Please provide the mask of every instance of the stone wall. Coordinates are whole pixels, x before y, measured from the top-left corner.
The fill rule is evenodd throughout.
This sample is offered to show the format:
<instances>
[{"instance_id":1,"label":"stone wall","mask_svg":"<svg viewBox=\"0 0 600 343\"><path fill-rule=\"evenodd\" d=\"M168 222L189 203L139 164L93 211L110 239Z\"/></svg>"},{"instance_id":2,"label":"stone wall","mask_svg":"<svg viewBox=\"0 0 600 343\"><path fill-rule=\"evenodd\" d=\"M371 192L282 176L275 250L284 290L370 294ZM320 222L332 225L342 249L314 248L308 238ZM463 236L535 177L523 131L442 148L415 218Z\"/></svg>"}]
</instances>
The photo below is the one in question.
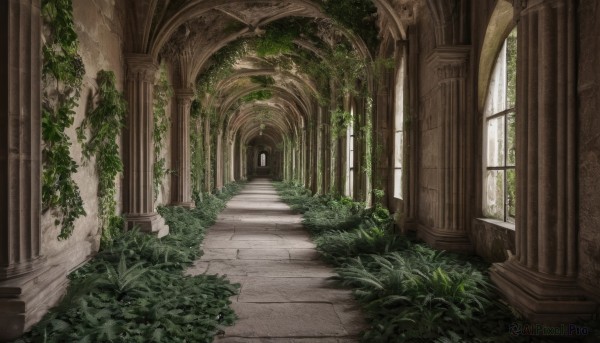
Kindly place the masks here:
<instances>
[{"instance_id":1,"label":"stone wall","mask_svg":"<svg viewBox=\"0 0 600 343\"><path fill-rule=\"evenodd\" d=\"M125 74L125 67L123 54L124 10L123 1L107 0L73 0L74 19L80 43L80 51L86 70L79 105L76 109L76 114L74 124L67 132L72 141L71 154L74 159L80 166L74 178L79 187L87 215L78 219L75 223L73 234L69 239L61 241L57 239L60 229L54 225L54 218L48 213L42 216L42 255L46 256L51 264L63 264L68 271L78 266L99 248L99 231L97 185L98 178L96 173L94 159L85 165L82 160L81 146L77 141L75 131L85 117L86 112L92 107L92 97L96 92L96 75L101 69L113 71L116 76L118 89L123 90ZM121 194L122 174L118 184L118 212L121 213Z\"/></svg>"},{"instance_id":2,"label":"stone wall","mask_svg":"<svg viewBox=\"0 0 600 343\"><path fill-rule=\"evenodd\" d=\"M579 277L583 287L595 293L600 299L600 266L598 262L600 258L600 192L598 192L598 175L600 175L600 121L598 117L598 108L600 108L600 67L598 63L600 59L600 23L598 19L600 15L600 3L595 0L581 0L579 6L579 52L579 73L578 90L579 112L579 236Z\"/></svg>"}]
</instances>

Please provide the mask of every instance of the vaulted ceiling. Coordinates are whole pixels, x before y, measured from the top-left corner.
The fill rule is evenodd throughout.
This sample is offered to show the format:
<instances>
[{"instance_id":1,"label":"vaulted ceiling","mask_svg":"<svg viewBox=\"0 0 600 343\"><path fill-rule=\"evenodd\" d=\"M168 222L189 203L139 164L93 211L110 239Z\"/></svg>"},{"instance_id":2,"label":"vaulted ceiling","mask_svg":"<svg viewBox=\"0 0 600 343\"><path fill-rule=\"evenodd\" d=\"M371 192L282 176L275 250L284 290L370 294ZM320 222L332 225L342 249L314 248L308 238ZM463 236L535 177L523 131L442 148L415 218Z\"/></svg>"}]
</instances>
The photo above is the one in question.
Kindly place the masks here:
<instances>
[{"instance_id":1,"label":"vaulted ceiling","mask_svg":"<svg viewBox=\"0 0 600 343\"><path fill-rule=\"evenodd\" d=\"M318 106L329 106L327 99L322 96L323 80L315 80L315 73L306 72L305 60L311 59L318 64L325 63L326 56L338 46L343 46L349 54L364 61L367 71L370 61L382 53L384 40L391 44L405 38L407 25L411 23L417 0L350 0L346 1L330 0L325 1L297 0L282 1L266 0L138 0L129 2L129 33L127 48L129 52L150 54L157 60L171 61L177 67L175 88L195 88L197 97L203 108L210 108L217 113L219 127L226 135L240 137L244 144L257 140L273 146L291 134L296 133L313 120ZM293 38L293 48L274 55L259 54L250 42L267 37L273 32L285 31L287 27L296 34ZM197 86L208 73L224 64L222 59L230 58L233 54L235 59L227 72L212 82L210 92ZM237 43L237 53L224 51Z\"/></svg>"}]
</instances>

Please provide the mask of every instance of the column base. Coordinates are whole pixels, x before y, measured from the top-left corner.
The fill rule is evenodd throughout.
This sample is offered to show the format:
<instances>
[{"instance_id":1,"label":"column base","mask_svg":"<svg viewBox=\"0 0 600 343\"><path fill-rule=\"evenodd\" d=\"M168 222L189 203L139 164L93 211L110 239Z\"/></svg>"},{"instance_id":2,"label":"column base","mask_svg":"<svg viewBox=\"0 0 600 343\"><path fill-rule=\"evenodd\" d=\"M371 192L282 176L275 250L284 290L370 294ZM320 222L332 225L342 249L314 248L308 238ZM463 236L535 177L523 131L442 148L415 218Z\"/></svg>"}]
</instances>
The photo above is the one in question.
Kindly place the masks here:
<instances>
[{"instance_id":1,"label":"column base","mask_svg":"<svg viewBox=\"0 0 600 343\"><path fill-rule=\"evenodd\" d=\"M43 317L51 307L55 306L61 298L65 291L68 283L67 270L62 265L57 265L43 268L24 276L0 282L0 322L3 328L0 332L0 342L9 341L17 338L27 331Z\"/></svg>"},{"instance_id":2,"label":"column base","mask_svg":"<svg viewBox=\"0 0 600 343\"><path fill-rule=\"evenodd\" d=\"M576 278L553 276L528 269L513 259L503 263L497 263L492 266L490 274L491 279L510 304L514 307L529 320L534 323L553 324L575 323L581 320L590 320L597 310L597 304L586 298L584 293L577 284Z\"/></svg>"},{"instance_id":3,"label":"column base","mask_svg":"<svg viewBox=\"0 0 600 343\"><path fill-rule=\"evenodd\" d=\"M159 214L155 213L151 213L149 214L128 214L125 219L126 223L126 229L131 230L137 228L141 232L155 235L159 238L163 237L169 234L169 228L166 224L164 219Z\"/></svg>"},{"instance_id":4,"label":"column base","mask_svg":"<svg viewBox=\"0 0 600 343\"><path fill-rule=\"evenodd\" d=\"M474 253L474 248L466 232L447 231L434 228L429 228L420 224L417 232L417 236L433 248L450 252L468 254Z\"/></svg>"},{"instance_id":5,"label":"column base","mask_svg":"<svg viewBox=\"0 0 600 343\"><path fill-rule=\"evenodd\" d=\"M170 205L175 206L177 206L189 209L195 208L195 203L193 202L175 202Z\"/></svg>"}]
</instances>

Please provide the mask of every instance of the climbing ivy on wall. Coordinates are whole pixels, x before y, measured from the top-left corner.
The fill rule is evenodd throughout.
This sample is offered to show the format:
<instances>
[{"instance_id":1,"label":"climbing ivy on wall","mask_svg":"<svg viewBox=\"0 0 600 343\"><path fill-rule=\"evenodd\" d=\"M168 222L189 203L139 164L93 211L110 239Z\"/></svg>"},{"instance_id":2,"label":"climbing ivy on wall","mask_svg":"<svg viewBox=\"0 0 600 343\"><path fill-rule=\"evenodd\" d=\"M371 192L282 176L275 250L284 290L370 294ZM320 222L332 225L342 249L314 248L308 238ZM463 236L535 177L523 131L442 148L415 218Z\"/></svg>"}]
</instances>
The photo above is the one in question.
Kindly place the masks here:
<instances>
[{"instance_id":1,"label":"climbing ivy on wall","mask_svg":"<svg viewBox=\"0 0 600 343\"><path fill-rule=\"evenodd\" d=\"M154 146L154 163L153 167L154 187L154 198L157 199L163 180L169 171L166 167L166 161L162 154L164 149L166 136L170 126L170 120L167 114L167 106L173 94L173 90L168 81L167 71L165 66L161 64L159 78L154 87L154 101L153 106L154 126L153 130Z\"/></svg>"},{"instance_id":2,"label":"climbing ivy on wall","mask_svg":"<svg viewBox=\"0 0 600 343\"><path fill-rule=\"evenodd\" d=\"M340 108L337 109L331 112L331 132L333 138L338 138L342 136L346 131L348 127L352 122L353 117L351 113Z\"/></svg>"},{"instance_id":3,"label":"climbing ivy on wall","mask_svg":"<svg viewBox=\"0 0 600 343\"><path fill-rule=\"evenodd\" d=\"M203 189L205 173L205 165L204 142L202 134L203 130L202 111L200 103L196 100L193 100L191 108L191 126L190 135L191 157L191 170L192 194L195 201L199 200Z\"/></svg>"},{"instance_id":4,"label":"climbing ivy on wall","mask_svg":"<svg viewBox=\"0 0 600 343\"><path fill-rule=\"evenodd\" d=\"M120 155L117 141L120 131L125 125L127 106L122 93L117 90L114 72L101 70L97 76L98 91L96 108L90 111L82 123L77 129L78 139L82 144L84 158L89 161L91 157L95 157L96 167L99 179L98 191L99 201L98 207L99 217L101 221L102 239L103 244L109 243L119 231L123 220L117 214L117 202L115 198L117 189L116 180L117 175L123 171L123 164ZM88 128L90 136L86 141L85 133Z\"/></svg>"},{"instance_id":5,"label":"climbing ivy on wall","mask_svg":"<svg viewBox=\"0 0 600 343\"><path fill-rule=\"evenodd\" d=\"M74 26L71 0L42 0L42 16L45 24L44 33L46 40L43 50L43 57L42 80L43 84L42 105L42 137L43 141L42 152L43 160L42 183L42 207L44 212L52 209L55 219L55 224L61 227L58 239L66 239L71 235L74 228L74 221L79 217L86 214L78 186L72 176L77 172L78 166L70 155L71 140L65 131L73 125L75 112L80 96L85 68L81 57L78 53L78 38Z\"/></svg>"}]
</instances>

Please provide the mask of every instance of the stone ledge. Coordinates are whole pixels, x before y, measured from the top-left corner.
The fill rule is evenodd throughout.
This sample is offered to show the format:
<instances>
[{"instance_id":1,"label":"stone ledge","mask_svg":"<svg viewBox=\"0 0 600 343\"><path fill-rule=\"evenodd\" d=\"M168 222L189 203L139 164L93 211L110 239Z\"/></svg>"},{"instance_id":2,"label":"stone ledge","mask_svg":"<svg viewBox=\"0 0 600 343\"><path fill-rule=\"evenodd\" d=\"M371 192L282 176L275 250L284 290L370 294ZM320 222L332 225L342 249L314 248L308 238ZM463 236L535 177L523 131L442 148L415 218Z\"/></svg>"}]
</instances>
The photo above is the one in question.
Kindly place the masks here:
<instances>
[{"instance_id":1,"label":"stone ledge","mask_svg":"<svg viewBox=\"0 0 600 343\"><path fill-rule=\"evenodd\" d=\"M7 341L17 338L29 329L42 318L51 307L55 306L65 292L68 283L67 272L63 265L55 265L44 268L37 272L15 279L0 282L0 322L2 322L4 327L0 332L0 342Z\"/></svg>"},{"instance_id":2,"label":"stone ledge","mask_svg":"<svg viewBox=\"0 0 600 343\"><path fill-rule=\"evenodd\" d=\"M417 233L418 237L424 241L431 247L435 249L444 250L450 252L472 254L474 251L473 245L466 232L456 231L449 231L426 227L426 226L420 224Z\"/></svg>"}]
</instances>

